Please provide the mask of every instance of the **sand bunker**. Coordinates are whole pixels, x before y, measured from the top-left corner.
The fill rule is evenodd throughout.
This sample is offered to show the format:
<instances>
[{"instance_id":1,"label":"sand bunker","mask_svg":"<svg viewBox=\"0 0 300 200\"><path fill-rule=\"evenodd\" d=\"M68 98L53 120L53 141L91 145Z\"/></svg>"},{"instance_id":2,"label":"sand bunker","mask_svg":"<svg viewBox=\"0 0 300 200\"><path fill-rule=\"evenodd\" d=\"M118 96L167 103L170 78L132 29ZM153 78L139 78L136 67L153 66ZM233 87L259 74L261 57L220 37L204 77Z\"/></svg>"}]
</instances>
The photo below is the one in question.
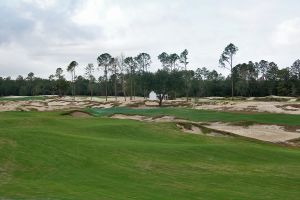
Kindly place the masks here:
<instances>
[{"instance_id":1,"label":"sand bunker","mask_svg":"<svg viewBox=\"0 0 300 200\"><path fill-rule=\"evenodd\" d=\"M232 125L226 123L214 122L216 123L211 123L206 127L213 129L232 133L237 135L251 138L275 143L287 142L287 141L295 139L300 138L300 132L296 131L294 132L288 131L287 132L283 126L273 125L262 125L258 124L249 126L248 127Z\"/></svg>"},{"instance_id":2,"label":"sand bunker","mask_svg":"<svg viewBox=\"0 0 300 200\"><path fill-rule=\"evenodd\" d=\"M93 108L110 108L114 106L114 102L102 102L86 100L78 100L74 101L63 98L57 98L55 99L38 100L30 101L2 101L0 104L0 112L3 111L46 111L67 110L74 109Z\"/></svg>"},{"instance_id":3,"label":"sand bunker","mask_svg":"<svg viewBox=\"0 0 300 200\"><path fill-rule=\"evenodd\" d=\"M71 96L62 97L50 96L43 100L30 100L12 101L8 98L22 98L20 97L6 97L9 99L0 102L0 111L47 111L64 110L90 108L110 108L115 106L122 107L127 107L149 109L156 107L158 107L158 102L147 100L141 97L136 97L131 102L128 97L126 102L124 97L118 97L116 102L114 97L109 97L107 102L104 97L92 97L92 101L90 97L76 97L75 102ZM194 101L186 102L185 98L174 100L168 100L163 102L163 106L178 107L184 107L196 109L211 110L235 112L262 112L275 113L296 114L300 114L300 102L296 98L286 97L249 98L244 100L234 101L227 100L223 97L210 97L198 99L196 103ZM273 98L283 99L286 101L271 101Z\"/></svg>"},{"instance_id":4,"label":"sand bunker","mask_svg":"<svg viewBox=\"0 0 300 200\"><path fill-rule=\"evenodd\" d=\"M138 115L130 115L116 114L110 117L112 118L119 119L127 119L140 121L151 122L175 122L178 128L187 133L214 136L223 136L236 135L269 142L276 143L281 143L292 144L292 141L300 138L300 130L298 129L294 131L289 131L285 130L285 127L277 125L267 125L257 124L246 127L244 126L232 125L228 123L215 122L207 123L194 122L186 120L181 119L177 119L173 116L149 117ZM201 127L209 129L209 133L203 133ZM186 127L184 123L188 123Z\"/></svg>"},{"instance_id":5,"label":"sand bunker","mask_svg":"<svg viewBox=\"0 0 300 200\"><path fill-rule=\"evenodd\" d=\"M234 102L228 101L220 102L216 101L214 102L205 102L199 103L194 106L195 109L210 110L226 111L249 112L262 112L275 113L296 114L300 114L300 104L298 103L294 103L292 104L288 102L272 102L250 101L246 101Z\"/></svg>"},{"instance_id":6,"label":"sand bunker","mask_svg":"<svg viewBox=\"0 0 300 200\"><path fill-rule=\"evenodd\" d=\"M121 119L127 119L140 121L153 122L174 122L176 118L173 116L164 116L154 117L150 117L138 115L129 115L119 114L115 114L110 118ZM179 119L175 121L185 122L187 120L179 120Z\"/></svg>"},{"instance_id":7,"label":"sand bunker","mask_svg":"<svg viewBox=\"0 0 300 200\"><path fill-rule=\"evenodd\" d=\"M147 118L145 116L135 115L128 115L116 114L112 116L111 117L111 118L118 119L127 119L141 121L146 121Z\"/></svg>"}]
</instances>

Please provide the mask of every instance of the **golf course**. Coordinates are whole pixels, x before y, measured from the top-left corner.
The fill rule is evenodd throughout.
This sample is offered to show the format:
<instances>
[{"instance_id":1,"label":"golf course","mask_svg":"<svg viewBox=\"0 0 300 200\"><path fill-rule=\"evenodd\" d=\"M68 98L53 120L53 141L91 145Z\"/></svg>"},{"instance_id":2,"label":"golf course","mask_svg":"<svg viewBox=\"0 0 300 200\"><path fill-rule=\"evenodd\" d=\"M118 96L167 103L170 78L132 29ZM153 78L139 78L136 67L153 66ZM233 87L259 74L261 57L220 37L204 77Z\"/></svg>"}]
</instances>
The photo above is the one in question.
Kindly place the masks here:
<instances>
[{"instance_id":1,"label":"golf course","mask_svg":"<svg viewBox=\"0 0 300 200\"><path fill-rule=\"evenodd\" d=\"M300 200L300 13L300 0L271 1L247 0L243 1L177 0L167 1L129 0L0 0L0 200Z\"/></svg>"},{"instance_id":2,"label":"golf course","mask_svg":"<svg viewBox=\"0 0 300 200\"><path fill-rule=\"evenodd\" d=\"M159 200L176 199L186 200L197 199L213 200L218 199L225 199L272 200L281 199L298 200L300 195L300 151L299 147L293 147L253 140L241 137L213 137L204 135L188 134L179 129L174 122L147 122L124 119L113 119L108 117L116 113L131 114L143 114L148 116L171 115L180 118L198 121L221 121L267 123L280 121L282 125L294 126L299 125L300 115L258 114L249 114L194 110L175 108L160 108L147 110L124 108L111 108L109 109L86 109L85 112L90 113L89 117L74 117L64 111L44 112L0 112L0 199L26 199L35 200L40 199L71 200L87 199L91 200L106 199L141 199L145 200L155 199Z\"/></svg>"}]
</instances>

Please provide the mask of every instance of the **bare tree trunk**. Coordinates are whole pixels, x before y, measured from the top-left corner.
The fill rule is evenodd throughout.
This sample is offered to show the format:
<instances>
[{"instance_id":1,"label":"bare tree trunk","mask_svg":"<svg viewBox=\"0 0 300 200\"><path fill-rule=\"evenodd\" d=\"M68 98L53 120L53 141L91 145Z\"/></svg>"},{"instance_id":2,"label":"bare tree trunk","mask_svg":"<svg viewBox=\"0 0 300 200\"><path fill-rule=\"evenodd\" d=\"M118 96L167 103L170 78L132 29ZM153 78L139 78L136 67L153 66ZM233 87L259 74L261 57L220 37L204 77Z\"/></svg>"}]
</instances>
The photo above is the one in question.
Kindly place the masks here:
<instances>
[{"instance_id":1,"label":"bare tree trunk","mask_svg":"<svg viewBox=\"0 0 300 200\"><path fill-rule=\"evenodd\" d=\"M106 102L108 99L107 97L108 93L107 95L108 91L107 80L105 80L105 90Z\"/></svg>"},{"instance_id":2,"label":"bare tree trunk","mask_svg":"<svg viewBox=\"0 0 300 200\"><path fill-rule=\"evenodd\" d=\"M91 96L91 100L92 100L93 92L91 80L89 82L90 92Z\"/></svg>"},{"instance_id":3,"label":"bare tree trunk","mask_svg":"<svg viewBox=\"0 0 300 200\"><path fill-rule=\"evenodd\" d=\"M159 103L160 108L162 106L162 102L165 96L165 94L160 94L158 95Z\"/></svg>"},{"instance_id":4,"label":"bare tree trunk","mask_svg":"<svg viewBox=\"0 0 300 200\"><path fill-rule=\"evenodd\" d=\"M126 90L125 85L124 76L122 73L122 88L125 101L126 101Z\"/></svg>"},{"instance_id":5,"label":"bare tree trunk","mask_svg":"<svg viewBox=\"0 0 300 200\"><path fill-rule=\"evenodd\" d=\"M130 86L131 84L130 89L130 100L132 100L133 92L133 86L132 73L130 76Z\"/></svg>"},{"instance_id":6,"label":"bare tree trunk","mask_svg":"<svg viewBox=\"0 0 300 200\"><path fill-rule=\"evenodd\" d=\"M74 76L73 71L71 74L72 78L72 82L71 91L73 99L74 101Z\"/></svg>"},{"instance_id":7,"label":"bare tree trunk","mask_svg":"<svg viewBox=\"0 0 300 200\"><path fill-rule=\"evenodd\" d=\"M232 64L233 66L232 59L233 61L232 56L231 54L230 60L231 59L230 63L231 67L231 99L233 100L234 95L233 80L233 73Z\"/></svg>"},{"instance_id":8,"label":"bare tree trunk","mask_svg":"<svg viewBox=\"0 0 300 200\"><path fill-rule=\"evenodd\" d=\"M145 82L143 80L143 87L144 99L146 99L146 95ZM143 69L143 75L145 76L144 66ZM144 76L143 78L145 78Z\"/></svg>"},{"instance_id":9,"label":"bare tree trunk","mask_svg":"<svg viewBox=\"0 0 300 200\"><path fill-rule=\"evenodd\" d=\"M71 88L71 95L73 99L73 72L71 75L72 80L71 81L71 86L70 84Z\"/></svg>"},{"instance_id":10,"label":"bare tree trunk","mask_svg":"<svg viewBox=\"0 0 300 200\"><path fill-rule=\"evenodd\" d=\"M117 101L117 83L116 72L115 74L115 81L114 85L115 95L115 101Z\"/></svg>"},{"instance_id":11,"label":"bare tree trunk","mask_svg":"<svg viewBox=\"0 0 300 200\"><path fill-rule=\"evenodd\" d=\"M133 98L135 101L136 91L135 84L135 80L133 80Z\"/></svg>"},{"instance_id":12,"label":"bare tree trunk","mask_svg":"<svg viewBox=\"0 0 300 200\"><path fill-rule=\"evenodd\" d=\"M107 78L107 69L105 66L105 90L106 102L108 100L107 95L108 95L108 91Z\"/></svg>"},{"instance_id":13,"label":"bare tree trunk","mask_svg":"<svg viewBox=\"0 0 300 200\"><path fill-rule=\"evenodd\" d=\"M75 94L76 96L75 89L75 80L76 82L75 77L75 67L74 70L74 79L73 83L74 97L74 101L75 99Z\"/></svg>"},{"instance_id":14,"label":"bare tree trunk","mask_svg":"<svg viewBox=\"0 0 300 200\"><path fill-rule=\"evenodd\" d=\"M186 75L185 80L186 94L186 100L188 103L188 82L187 78L188 80L188 75L186 63L185 64L185 69Z\"/></svg>"}]
</instances>

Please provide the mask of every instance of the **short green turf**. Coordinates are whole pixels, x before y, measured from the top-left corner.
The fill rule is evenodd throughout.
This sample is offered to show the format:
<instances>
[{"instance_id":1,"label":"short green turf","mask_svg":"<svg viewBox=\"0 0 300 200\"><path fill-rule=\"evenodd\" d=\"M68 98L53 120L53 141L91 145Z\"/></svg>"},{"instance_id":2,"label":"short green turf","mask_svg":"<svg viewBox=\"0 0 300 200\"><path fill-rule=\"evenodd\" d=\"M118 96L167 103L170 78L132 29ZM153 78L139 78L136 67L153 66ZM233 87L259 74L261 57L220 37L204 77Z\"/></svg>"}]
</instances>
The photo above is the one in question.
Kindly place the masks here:
<instances>
[{"instance_id":1,"label":"short green turf","mask_svg":"<svg viewBox=\"0 0 300 200\"><path fill-rule=\"evenodd\" d=\"M300 149L284 147L261 142L249 141L238 138L214 137L191 135L182 132L172 123L151 123L95 117L89 118L75 118L56 112L5 112L0 114L0 199L20 200L38 200L42 199L65 200L130 200L134 199L141 200L215 200L222 199L239 200L243 199L252 200L298 200L300 195Z\"/></svg>"},{"instance_id":2,"label":"short green turf","mask_svg":"<svg viewBox=\"0 0 300 200\"><path fill-rule=\"evenodd\" d=\"M109 116L115 114L123 114L152 116L171 115L176 117L194 121L207 122L217 121L224 122L244 122L253 123L274 124L292 126L300 126L300 115L281 114L267 113L249 113L227 112L201 110L181 108L164 108L142 109L135 109L124 107L116 107L114 108L100 109L94 108L86 110L96 116Z\"/></svg>"}]
</instances>

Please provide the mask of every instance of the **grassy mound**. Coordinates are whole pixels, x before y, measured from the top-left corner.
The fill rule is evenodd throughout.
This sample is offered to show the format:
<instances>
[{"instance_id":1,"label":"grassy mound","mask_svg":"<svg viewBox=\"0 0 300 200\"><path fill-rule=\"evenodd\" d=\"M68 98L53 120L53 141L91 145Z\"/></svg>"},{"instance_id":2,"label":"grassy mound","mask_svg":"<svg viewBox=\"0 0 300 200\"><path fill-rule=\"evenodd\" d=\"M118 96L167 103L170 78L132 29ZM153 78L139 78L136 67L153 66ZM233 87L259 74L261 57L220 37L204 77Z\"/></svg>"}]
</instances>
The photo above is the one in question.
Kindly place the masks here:
<instances>
[{"instance_id":1,"label":"grassy mound","mask_svg":"<svg viewBox=\"0 0 300 200\"><path fill-rule=\"evenodd\" d=\"M282 199L297 200L300 195L299 185L300 181L300 150L257 142L252 142L236 138L218 138L186 134L182 132L172 123L146 123L129 120L120 120L105 118L76 118L55 113L21 112L0 113L0 199L35 199L78 200L87 199L91 200L106 199L155 199L159 200L174 199L188 200L195 199L227 199L270 200Z\"/></svg>"},{"instance_id":2,"label":"grassy mound","mask_svg":"<svg viewBox=\"0 0 300 200\"><path fill-rule=\"evenodd\" d=\"M180 108L164 108L142 109L134 109L123 107L118 108L96 109L87 109L87 112L89 112L96 116L110 116L114 114L140 115L149 116L161 116L168 115L176 117L193 121L210 122L216 121L248 124L260 123L265 124L274 124L290 126L300 126L300 115L279 114L269 113L253 113L249 114L245 113L231 112L211 111Z\"/></svg>"}]
</instances>

